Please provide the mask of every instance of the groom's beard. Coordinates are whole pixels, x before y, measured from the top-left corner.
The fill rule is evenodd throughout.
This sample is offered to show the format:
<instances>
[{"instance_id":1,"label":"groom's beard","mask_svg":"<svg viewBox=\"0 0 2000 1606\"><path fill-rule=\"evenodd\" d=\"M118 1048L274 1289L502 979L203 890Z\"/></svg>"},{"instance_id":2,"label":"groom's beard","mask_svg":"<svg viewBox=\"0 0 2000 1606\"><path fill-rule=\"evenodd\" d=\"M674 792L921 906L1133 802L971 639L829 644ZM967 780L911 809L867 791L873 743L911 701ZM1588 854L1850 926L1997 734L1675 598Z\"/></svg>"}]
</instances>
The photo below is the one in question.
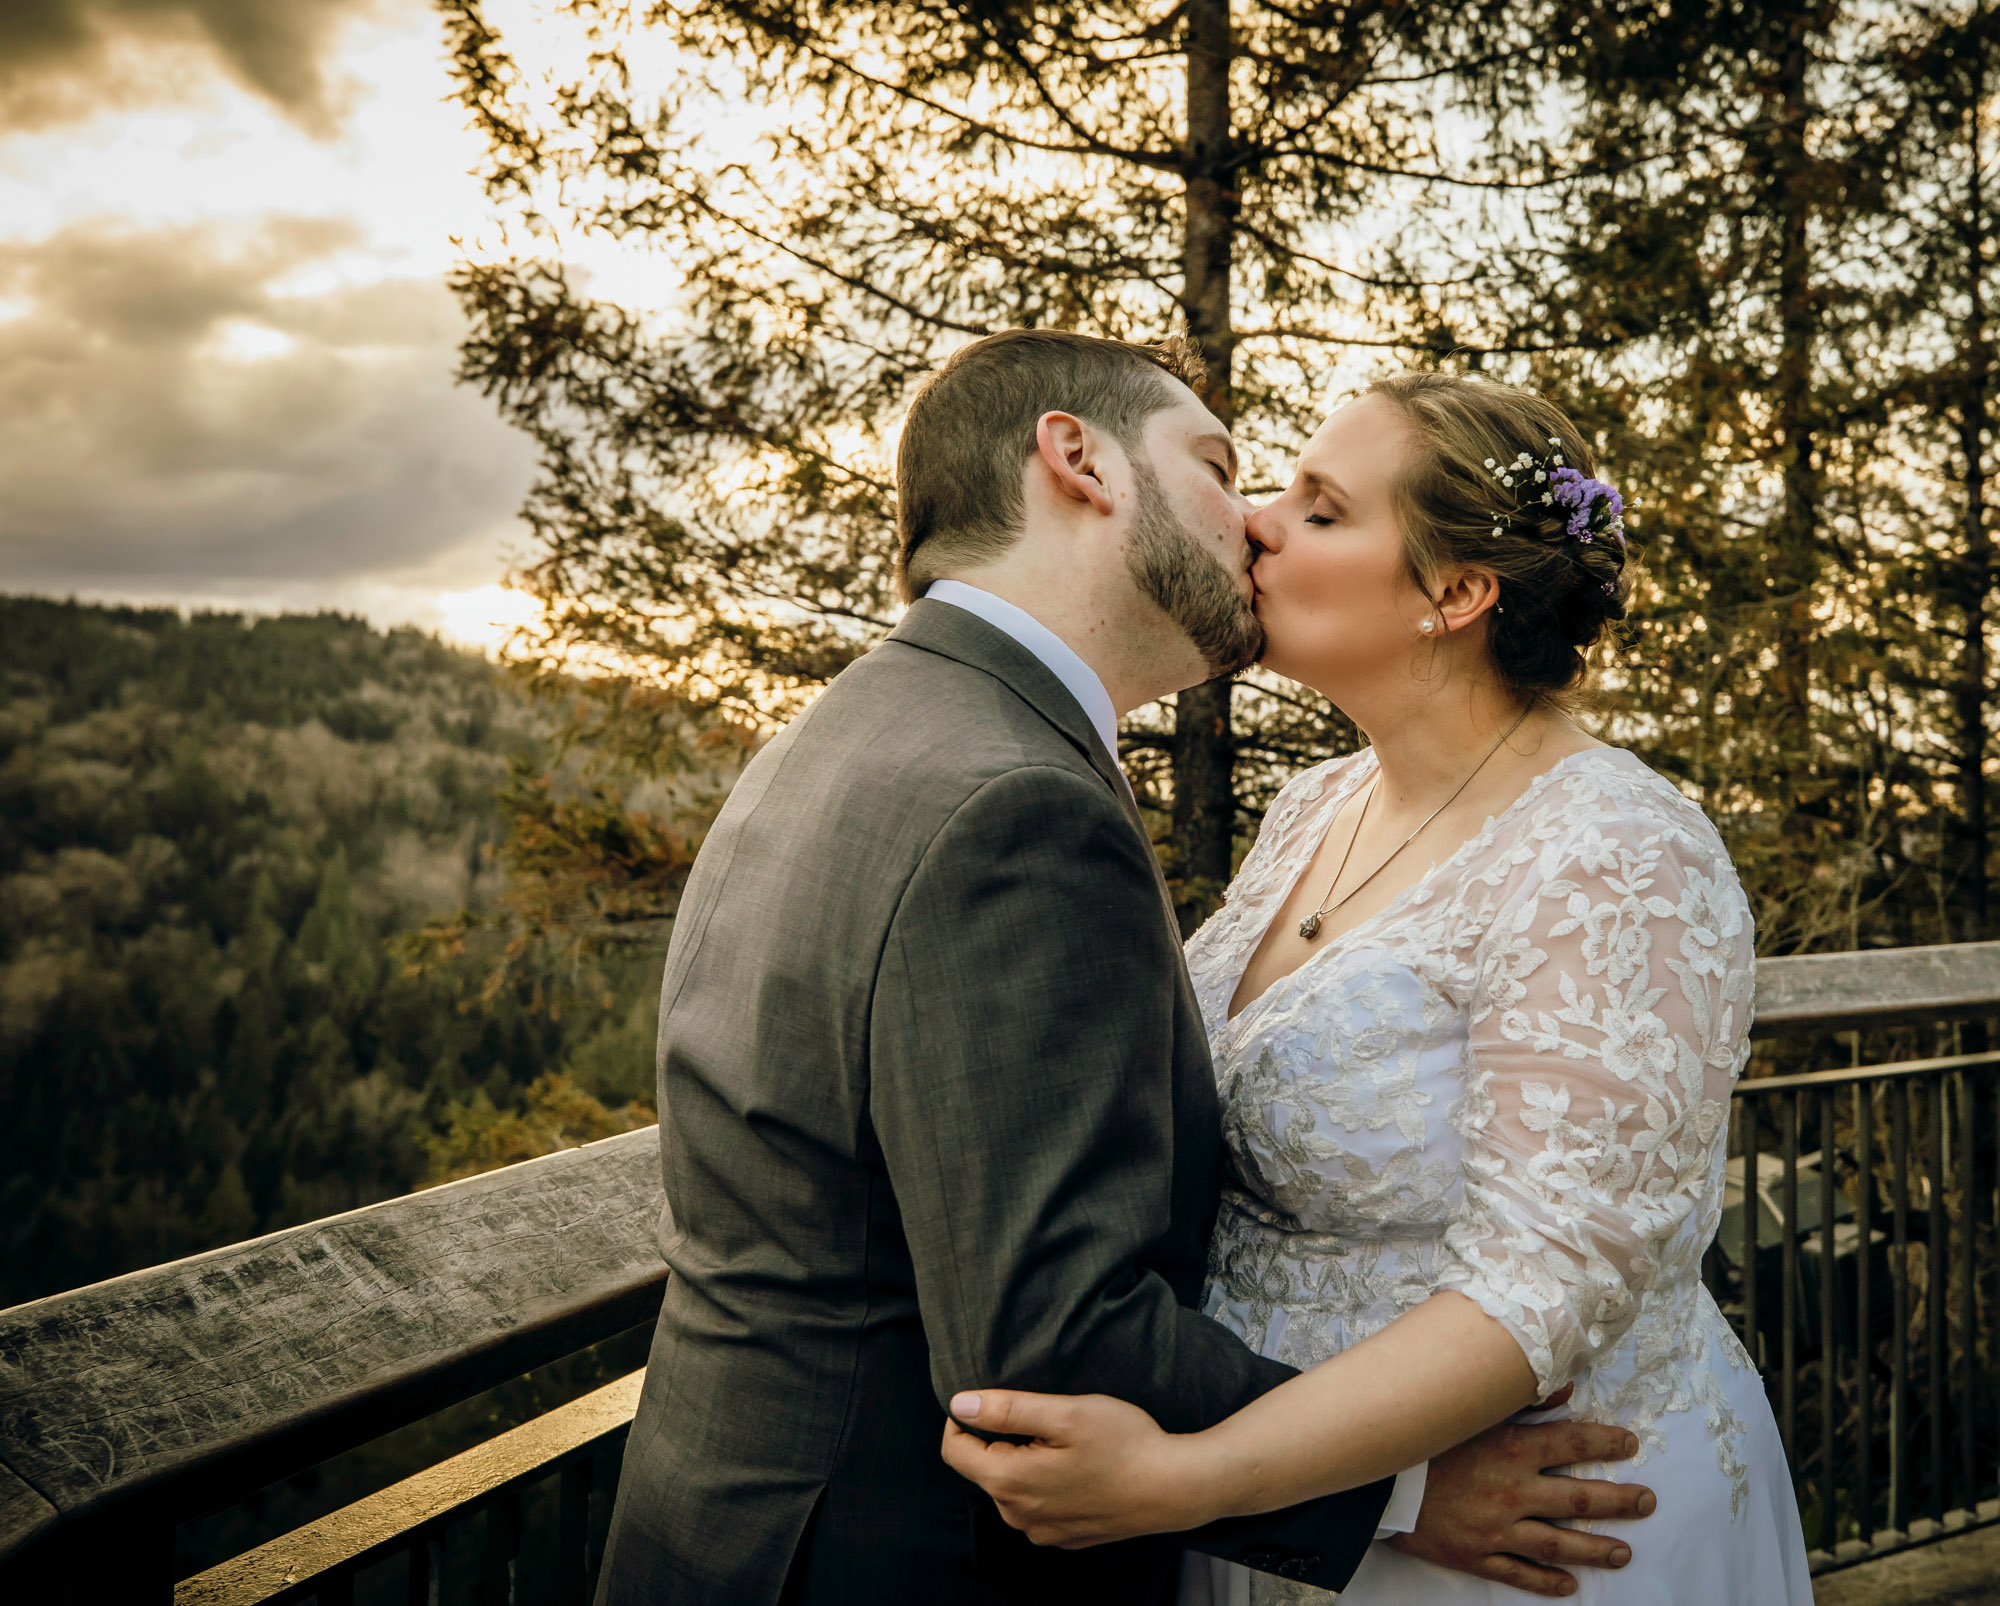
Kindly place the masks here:
<instances>
[{"instance_id":1,"label":"groom's beard","mask_svg":"<svg viewBox=\"0 0 2000 1606\"><path fill-rule=\"evenodd\" d=\"M1263 650L1263 632L1251 602L1242 595L1226 566L1176 519L1166 495L1149 463L1133 461L1138 497L1127 552L1128 569L1137 584L1191 640L1214 676L1230 675L1249 666Z\"/></svg>"}]
</instances>

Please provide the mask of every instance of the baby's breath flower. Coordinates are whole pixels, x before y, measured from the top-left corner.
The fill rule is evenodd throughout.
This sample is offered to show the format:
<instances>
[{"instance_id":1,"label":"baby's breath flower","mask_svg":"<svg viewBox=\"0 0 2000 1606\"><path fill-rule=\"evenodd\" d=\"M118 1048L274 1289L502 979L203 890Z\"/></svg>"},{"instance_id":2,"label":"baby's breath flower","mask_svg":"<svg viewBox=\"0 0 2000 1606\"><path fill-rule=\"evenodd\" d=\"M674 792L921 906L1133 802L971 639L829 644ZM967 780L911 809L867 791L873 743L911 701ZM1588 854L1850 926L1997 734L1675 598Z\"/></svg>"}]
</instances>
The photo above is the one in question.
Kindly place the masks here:
<instances>
[{"instance_id":1,"label":"baby's breath flower","mask_svg":"<svg viewBox=\"0 0 2000 1606\"><path fill-rule=\"evenodd\" d=\"M1484 461L1497 484L1513 491L1519 485L1544 486L1536 500L1543 506L1559 506L1567 510L1565 534L1580 545L1593 545L1599 534L1610 534L1623 547L1626 540L1626 504L1616 489L1567 465L1560 450L1560 437L1550 436L1547 441L1554 450L1545 461L1523 449L1512 462L1502 465L1490 457ZM1492 527L1495 536L1504 533L1505 514Z\"/></svg>"}]
</instances>

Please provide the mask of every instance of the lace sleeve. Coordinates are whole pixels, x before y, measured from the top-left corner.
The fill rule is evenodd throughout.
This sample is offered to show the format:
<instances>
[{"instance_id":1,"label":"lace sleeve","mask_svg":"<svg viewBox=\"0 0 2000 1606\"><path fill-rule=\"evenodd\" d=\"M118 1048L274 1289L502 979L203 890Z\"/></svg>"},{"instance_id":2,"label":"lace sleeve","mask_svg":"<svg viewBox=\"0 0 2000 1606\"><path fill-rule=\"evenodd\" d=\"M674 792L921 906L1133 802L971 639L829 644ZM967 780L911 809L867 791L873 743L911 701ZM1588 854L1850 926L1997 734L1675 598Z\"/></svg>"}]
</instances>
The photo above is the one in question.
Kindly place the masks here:
<instances>
[{"instance_id":1,"label":"lace sleeve","mask_svg":"<svg viewBox=\"0 0 2000 1606\"><path fill-rule=\"evenodd\" d=\"M1705 1203L1723 1139L1730 1085L1745 1056L1754 977L1750 915L1732 868L1707 824L1624 807L1574 829L1515 870L1503 889L1481 953L1469 1035L1474 1072L1467 1110L1466 1210L1447 1235L1451 1256L1441 1284L1463 1292L1509 1329L1524 1350L1545 1395L1568 1382L1627 1331L1647 1290L1669 1269L1697 1267L1708 1227Z\"/></svg>"}]
</instances>

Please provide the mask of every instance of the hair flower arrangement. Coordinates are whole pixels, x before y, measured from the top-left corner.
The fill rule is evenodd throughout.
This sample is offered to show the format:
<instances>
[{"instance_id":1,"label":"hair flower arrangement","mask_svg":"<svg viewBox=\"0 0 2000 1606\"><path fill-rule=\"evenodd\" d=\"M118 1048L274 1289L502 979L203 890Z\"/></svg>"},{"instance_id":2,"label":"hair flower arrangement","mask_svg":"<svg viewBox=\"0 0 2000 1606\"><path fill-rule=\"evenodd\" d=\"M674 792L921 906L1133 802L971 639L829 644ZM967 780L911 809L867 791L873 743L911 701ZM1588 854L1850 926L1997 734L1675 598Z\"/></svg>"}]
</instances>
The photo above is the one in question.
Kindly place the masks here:
<instances>
[{"instance_id":1,"label":"hair flower arrangement","mask_svg":"<svg viewBox=\"0 0 2000 1606\"><path fill-rule=\"evenodd\" d=\"M1495 481L1505 489L1531 491L1540 486L1539 502L1566 511L1565 533L1580 545L1592 545L1601 535L1616 539L1622 552L1627 543L1624 514L1627 505L1617 489L1565 464L1558 437L1547 438L1552 449L1545 462L1525 449L1511 462L1504 465L1491 458L1484 460ZM1604 582L1605 592L1616 594L1615 582ZM1495 522L1493 534L1503 534L1504 522Z\"/></svg>"}]
</instances>

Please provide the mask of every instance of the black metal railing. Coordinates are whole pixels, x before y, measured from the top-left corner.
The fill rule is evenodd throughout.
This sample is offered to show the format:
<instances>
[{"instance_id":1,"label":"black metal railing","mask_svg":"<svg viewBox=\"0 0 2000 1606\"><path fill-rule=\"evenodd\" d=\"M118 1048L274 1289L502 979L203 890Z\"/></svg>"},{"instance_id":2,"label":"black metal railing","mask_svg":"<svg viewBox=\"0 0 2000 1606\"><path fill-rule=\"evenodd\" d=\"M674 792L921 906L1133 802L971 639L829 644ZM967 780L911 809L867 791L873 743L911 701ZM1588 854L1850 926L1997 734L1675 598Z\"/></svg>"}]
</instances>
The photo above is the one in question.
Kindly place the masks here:
<instances>
[{"instance_id":1,"label":"black metal railing","mask_svg":"<svg viewBox=\"0 0 2000 1606\"><path fill-rule=\"evenodd\" d=\"M176 1578L175 1528L521 1374L587 1350L652 1319L665 1282L652 1237L659 1206L656 1135L648 1129L0 1312L0 1600L90 1606L244 1606L298 1600L447 1606L588 1599L641 1373L634 1373L192 1576ZM1711 1288L1764 1371L1796 1477L1818 1572L2000 1516L2000 1052L1746 1080L1734 1098L1725 1220L1706 1267ZM1759 1032L1794 1035L1792 1059L1832 1054L1838 1030L1977 1020L2000 1010L2000 943L1776 960L1759 967Z\"/></svg>"},{"instance_id":2,"label":"black metal railing","mask_svg":"<svg viewBox=\"0 0 2000 1606\"><path fill-rule=\"evenodd\" d=\"M1735 1095L1725 1218L1707 1262L1708 1282L1767 1380L1819 1569L1862 1559L2000 1514L2000 1383L1995 1347L2000 1285L2000 1051L1741 1082Z\"/></svg>"}]
</instances>

